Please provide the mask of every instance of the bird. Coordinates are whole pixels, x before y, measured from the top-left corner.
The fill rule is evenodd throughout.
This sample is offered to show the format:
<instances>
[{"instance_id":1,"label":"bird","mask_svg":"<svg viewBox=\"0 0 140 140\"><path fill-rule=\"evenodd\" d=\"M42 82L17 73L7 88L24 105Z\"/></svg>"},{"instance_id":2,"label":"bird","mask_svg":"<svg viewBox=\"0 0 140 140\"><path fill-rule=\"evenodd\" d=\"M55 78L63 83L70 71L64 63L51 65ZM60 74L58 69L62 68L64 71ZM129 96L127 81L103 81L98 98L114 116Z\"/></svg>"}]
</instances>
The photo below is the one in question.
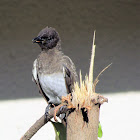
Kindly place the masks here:
<instances>
[{"instance_id":1,"label":"bird","mask_svg":"<svg viewBox=\"0 0 140 140\"><path fill-rule=\"evenodd\" d=\"M55 28L49 27L45 27L45 28L41 30L37 36L33 39L33 43L37 43L41 49L41 51L37 58L33 63L32 74L32 80L38 85L39 89L40 92L46 101L47 101L48 105L46 108L45 114L46 116L50 108L54 106L58 106L61 102L62 96L67 96L70 92L71 94L74 86L74 82L78 81L77 80L77 77L76 68L72 60L62 52L61 45L61 40L59 35Z\"/></svg>"}]
</instances>

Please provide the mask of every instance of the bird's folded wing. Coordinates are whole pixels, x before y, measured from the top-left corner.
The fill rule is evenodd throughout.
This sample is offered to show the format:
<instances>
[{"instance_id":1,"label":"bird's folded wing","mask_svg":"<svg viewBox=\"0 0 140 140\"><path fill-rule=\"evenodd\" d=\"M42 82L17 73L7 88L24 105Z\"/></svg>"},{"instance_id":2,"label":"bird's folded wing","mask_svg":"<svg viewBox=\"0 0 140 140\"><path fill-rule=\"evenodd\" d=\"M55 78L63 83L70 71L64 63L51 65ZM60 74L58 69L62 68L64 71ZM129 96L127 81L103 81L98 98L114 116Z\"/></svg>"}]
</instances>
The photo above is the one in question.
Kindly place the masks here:
<instances>
[{"instance_id":1,"label":"bird's folded wing","mask_svg":"<svg viewBox=\"0 0 140 140\"><path fill-rule=\"evenodd\" d=\"M63 73L65 80L65 82L68 94L69 93L71 93L74 85L74 82L78 81L77 80L77 75L75 66L71 59L67 56L65 56L62 58L66 61L65 62L63 65Z\"/></svg>"}]
</instances>

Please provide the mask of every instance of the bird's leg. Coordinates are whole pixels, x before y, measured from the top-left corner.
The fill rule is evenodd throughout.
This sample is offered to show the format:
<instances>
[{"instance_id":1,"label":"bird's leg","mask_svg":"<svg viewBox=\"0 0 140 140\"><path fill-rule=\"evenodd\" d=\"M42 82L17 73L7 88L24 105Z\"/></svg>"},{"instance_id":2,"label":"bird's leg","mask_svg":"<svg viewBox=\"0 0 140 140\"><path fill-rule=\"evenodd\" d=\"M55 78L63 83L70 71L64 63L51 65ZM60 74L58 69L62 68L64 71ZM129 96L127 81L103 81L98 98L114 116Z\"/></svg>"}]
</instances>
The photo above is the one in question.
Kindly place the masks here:
<instances>
[{"instance_id":1,"label":"bird's leg","mask_svg":"<svg viewBox=\"0 0 140 140\"><path fill-rule=\"evenodd\" d=\"M53 107L55 106L51 103L49 103L45 110L45 117L46 119L49 114L49 110Z\"/></svg>"}]
</instances>

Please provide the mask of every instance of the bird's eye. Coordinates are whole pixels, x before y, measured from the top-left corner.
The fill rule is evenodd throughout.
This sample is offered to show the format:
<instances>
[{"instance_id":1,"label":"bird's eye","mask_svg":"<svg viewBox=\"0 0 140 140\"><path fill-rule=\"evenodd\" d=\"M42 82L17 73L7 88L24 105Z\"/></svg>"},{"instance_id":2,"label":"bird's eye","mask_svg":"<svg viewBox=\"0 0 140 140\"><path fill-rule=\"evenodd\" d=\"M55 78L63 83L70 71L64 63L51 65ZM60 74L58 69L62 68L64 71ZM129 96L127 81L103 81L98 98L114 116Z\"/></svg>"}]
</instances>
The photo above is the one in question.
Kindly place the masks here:
<instances>
[{"instance_id":1,"label":"bird's eye","mask_svg":"<svg viewBox=\"0 0 140 140\"><path fill-rule=\"evenodd\" d=\"M47 40L47 37L41 37L41 39L46 40Z\"/></svg>"}]
</instances>

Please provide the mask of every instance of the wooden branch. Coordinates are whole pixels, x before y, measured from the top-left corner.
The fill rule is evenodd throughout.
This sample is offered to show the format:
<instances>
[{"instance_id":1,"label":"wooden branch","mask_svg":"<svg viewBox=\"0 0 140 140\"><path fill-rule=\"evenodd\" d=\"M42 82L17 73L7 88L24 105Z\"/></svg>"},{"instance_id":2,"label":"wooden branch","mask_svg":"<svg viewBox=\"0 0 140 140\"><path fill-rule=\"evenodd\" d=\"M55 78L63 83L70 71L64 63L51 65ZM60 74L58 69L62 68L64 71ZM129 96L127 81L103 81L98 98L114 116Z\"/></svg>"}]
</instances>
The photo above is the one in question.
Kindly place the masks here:
<instances>
[{"instance_id":1,"label":"wooden branch","mask_svg":"<svg viewBox=\"0 0 140 140\"><path fill-rule=\"evenodd\" d=\"M45 118L45 115L44 115L32 125L26 133L22 136L20 140L30 140L34 134L36 134L37 131L43 126L52 118L54 117L55 112L55 108L51 108L48 114L47 118ZM67 110L67 106L62 106L64 107L60 107L62 108L60 109L56 112L56 116L59 116L61 114L66 113L68 109Z\"/></svg>"}]
</instances>

